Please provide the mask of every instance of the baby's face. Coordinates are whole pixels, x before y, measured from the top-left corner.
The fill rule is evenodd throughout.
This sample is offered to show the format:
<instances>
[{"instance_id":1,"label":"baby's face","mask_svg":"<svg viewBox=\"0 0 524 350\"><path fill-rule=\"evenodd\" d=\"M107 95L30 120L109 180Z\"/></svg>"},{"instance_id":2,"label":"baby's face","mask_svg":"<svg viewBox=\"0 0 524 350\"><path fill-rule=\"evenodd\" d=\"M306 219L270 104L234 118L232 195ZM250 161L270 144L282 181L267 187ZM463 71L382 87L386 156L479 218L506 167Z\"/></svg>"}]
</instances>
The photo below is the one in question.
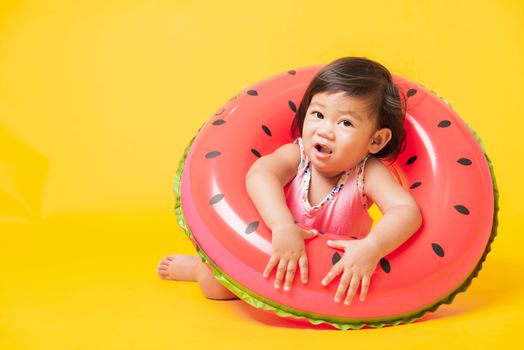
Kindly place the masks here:
<instances>
[{"instance_id":1,"label":"baby's face","mask_svg":"<svg viewBox=\"0 0 524 350\"><path fill-rule=\"evenodd\" d=\"M375 130L375 123L369 113L368 101L362 98L348 96L343 92L336 93L319 93L313 96L304 120L302 135L305 151L313 167L322 175L329 178L335 177L357 165L368 153L369 147L372 143Z\"/></svg>"}]
</instances>

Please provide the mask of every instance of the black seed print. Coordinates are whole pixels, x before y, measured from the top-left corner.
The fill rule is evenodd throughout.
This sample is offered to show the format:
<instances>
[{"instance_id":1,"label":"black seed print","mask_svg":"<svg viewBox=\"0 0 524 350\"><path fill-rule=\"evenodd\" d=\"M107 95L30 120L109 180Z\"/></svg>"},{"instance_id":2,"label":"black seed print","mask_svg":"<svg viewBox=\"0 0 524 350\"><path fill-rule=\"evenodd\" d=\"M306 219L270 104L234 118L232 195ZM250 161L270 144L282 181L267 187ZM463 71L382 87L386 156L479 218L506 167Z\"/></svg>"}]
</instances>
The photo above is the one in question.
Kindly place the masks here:
<instances>
[{"instance_id":1,"label":"black seed print","mask_svg":"<svg viewBox=\"0 0 524 350\"><path fill-rule=\"evenodd\" d=\"M444 121L439 122L438 127L442 128L449 127L451 125L451 121L447 120L442 120Z\"/></svg>"},{"instance_id":2,"label":"black seed print","mask_svg":"<svg viewBox=\"0 0 524 350\"><path fill-rule=\"evenodd\" d=\"M350 236L351 239L358 239L358 238L354 236Z\"/></svg>"},{"instance_id":3,"label":"black seed print","mask_svg":"<svg viewBox=\"0 0 524 350\"><path fill-rule=\"evenodd\" d=\"M472 164L472 161L470 159L466 158L461 158L457 160L458 163L463 165L468 166Z\"/></svg>"},{"instance_id":4,"label":"black seed print","mask_svg":"<svg viewBox=\"0 0 524 350\"><path fill-rule=\"evenodd\" d=\"M416 94L417 92L417 90L415 89L409 89L407 92L407 97L410 97Z\"/></svg>"},{"instance_id":5,"label":"black seed print","mask_svg":"<svg viewBox=\"0 0 524 350\"><path fill-rule=\"evenodd\" d=\"M440 257L443 257L445 254L443 249L440 245L436 243L432 243L432 248L436 255Z\"/></svg>"},{"instance_id":6,"label":"black seed print","mask_svg":"<svg viewBox=\"0 0 524 350\"><path fill-rule=\"evenodd\" d=\"M289 69L288 74L293 75L297 74L296 73L296 71L294 70L290 70Z\"/></svg>"},{"instance_id":7,"label":"black seed print","mask_svg":"<svg viewBox=\"0 0 524 350\"><path fill-rule=\"evenodd\" d=\"M250 234L254 232L258 228L259 224L259 221L255 221L251 223L250 223L245 230L246 235L247 234Z\"/></svg>"},{"instance_id":8,"label":"black seed print","mask_svg":"<svg viewBox=\"0 0 524 350\"><path fill-rule=\"evenodd\" d=\"M217 157L222 154L220 153L222 152L216 151L212 151L208 153L205 156L205 158L209 158L208 159Z\"/></svg>"},{"instance_id":9,"label":"black seed print","mask_svg":"<svg viewBox=\"0 0 524 350\"><path fill-rule=\"evenodd\" d=\"M417 160L417 156L413 156L407 160L406 165L409 165L413 163Z\"/></svg>"},{"instance_id":10,"label":"black seed print","mask_svg":"<svg viewBox=\"0 0 524 350\"><path fill-rule=\"evenodd\" d=\"M297 109L295 104L294 102L290 100L289 102L288 100L288 103L292 111L296 113Z\"/></svg>"},{"instance_id":11,"label":"black seed print","mask_svg":"<svg viewBox=\"0 0 524 350\"><path fill-rule=\"evenodd\" d=\"M380 263L382 270L386 273L390 273L391 269L391 266L388 260L384 258L382 258L380 259Z\"/></svg>"},{"instance_id":12,"label":"black seed print","mask_svg":"<svg viewBox=\"0 0 524 350\"><path fill-rule=\"evenodd\" d=\"M272 134L270 130L267 126L263 125L262 124L262 128L265 133L269 136L272 136Z\"/></svg>"},{"instance_id":13,"label":"black seed print","mask_svg":"<svg viewBox=\"0 0 524 350\"><path fill-rule=\"evenodd\" d=\"M340 262L341 257L339 253L337 252L335 252L332 257L332 265L335 265L339 260Z\"/></svg>"},{"instance_id":14,"label":"black seed print","mask_svg":"<svg viewBox=\"0 0 524 350\"><path fill-rule=\"evenodd\" d=\"M321 234L323 235L326 233L323 231L318 230L320 231L318 231L320 235Z\"/></svg>"},{"instance_id":15,"label":"black seed print","mask_svg":"<svg viewBox=\"0 0 524 350\"><path fill-rule=\"evenodd\" d=\"M410 187L410 189L413 189L418 187L423 183L419 182L417 182L413 183Z\"/></svg>"},{"instance_id":16,"label":"black seed print","mask_svg":"<svg viewBox=\"0 0 524 350\"><path fill-rule=\"evenodd\" d=\"M216 120L212 123L212 124L216 126L222 125L226 122L222 119L218 119Z\"/></svg>"},{"instance_id":17,"label":"black seed print","mask_svg":"<svg viewBox=\"0 0 524 350\"><path fill-rule=\"evenodd\" d=\"M253 96L258 96L258 92L255 90L249 90L248 89L247 94Z\"/></svg>"},{"instance_id":18,"label":"black seed print","mask_svg":"<svg viewBox=\"0 0 524 350\"><path fill-rule=\"evenodd\" d=\"M251 149L251 152L256 156L260 158L261 156L260 152L255 149Z\"/></svg>"},{"instance_id":19,"label":"black seed print","mask_svg":"<svg viewBox=\"0 0 524 350\"><path fill-rule=\"evenodd\" d=\"M224 198L224 194L220 193L215 195L209 200L209 204L212 205L216 204L217 203Z\"/></svg>"},{"instance_id":20,"label":"black seed print","mask_svg":"<svg viewBox=\"0 0 524 350\"><path fill-rule=\"evenodd\" d=\"M225 111L225 108L220 108L216 113L215 111L215 116L217 116L221 114Z\"/></svg>"},{"instance_id":21,"label":"black seed print","mask_svg":"<svg viewBox=\"0 0 524 350\"><path fill-rule=\"evenodd\" d=\"M461 205L455 205L454 208L460 213L465 215L469 215L470 213L469 211L465 206Z\"/></svg>"}]
</instances>

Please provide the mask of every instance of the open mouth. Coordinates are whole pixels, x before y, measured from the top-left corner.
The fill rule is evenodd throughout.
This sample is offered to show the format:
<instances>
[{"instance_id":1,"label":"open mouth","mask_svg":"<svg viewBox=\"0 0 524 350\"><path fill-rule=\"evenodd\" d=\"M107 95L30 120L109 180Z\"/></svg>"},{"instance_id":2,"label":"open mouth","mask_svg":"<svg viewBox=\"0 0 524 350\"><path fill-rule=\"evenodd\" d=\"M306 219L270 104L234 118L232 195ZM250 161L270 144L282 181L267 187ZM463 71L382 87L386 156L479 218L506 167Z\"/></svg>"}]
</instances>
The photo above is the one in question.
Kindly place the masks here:
<instances>
[{"instance_id":1,"label":"open mouth","mask_svg":"<svg viewBox=\"0 0 524 350\"><path fill-rule=\"evenodd\" d=\"M332 150L326 146L318 143L316 144L315 145L315 149L321 153L332 154Z\"/></svg>"}]
</instances>

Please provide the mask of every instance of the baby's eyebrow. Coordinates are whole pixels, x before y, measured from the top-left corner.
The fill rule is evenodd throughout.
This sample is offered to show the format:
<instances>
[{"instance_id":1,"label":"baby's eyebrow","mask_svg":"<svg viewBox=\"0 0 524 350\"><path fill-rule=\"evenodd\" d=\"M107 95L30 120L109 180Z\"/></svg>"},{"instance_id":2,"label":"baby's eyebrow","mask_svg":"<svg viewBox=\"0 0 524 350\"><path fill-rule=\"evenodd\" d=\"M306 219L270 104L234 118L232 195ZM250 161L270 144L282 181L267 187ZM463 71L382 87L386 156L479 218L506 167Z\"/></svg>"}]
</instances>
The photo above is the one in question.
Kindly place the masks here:
<instances>
[{"instance_id":1,"label":"baby's eyebrow","mask_svg":"<svg viewBox=\"0 0 524 350\"><path fill-rule=\"evenodd\" d=\"M345 110L338 110L339 114L348 114L355 117L357 119L361 121L362 119L362 118L357 112L352 110L348 110L344 111ZM311 102L310 104L310 108L312 106L316 106L324 108L326 107L322 104L318 102Z\"/></svg>"}]
</instances>

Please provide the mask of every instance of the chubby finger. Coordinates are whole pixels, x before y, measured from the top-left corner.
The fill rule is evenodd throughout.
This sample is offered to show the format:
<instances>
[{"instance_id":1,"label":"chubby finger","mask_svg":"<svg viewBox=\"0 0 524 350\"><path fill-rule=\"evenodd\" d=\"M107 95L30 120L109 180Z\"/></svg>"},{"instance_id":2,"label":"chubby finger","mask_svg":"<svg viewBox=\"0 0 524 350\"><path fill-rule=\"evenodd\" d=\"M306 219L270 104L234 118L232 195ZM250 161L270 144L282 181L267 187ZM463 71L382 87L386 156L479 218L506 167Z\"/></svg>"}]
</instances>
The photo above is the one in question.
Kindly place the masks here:
<instances>
[{"instance_id":1,"label":"chubby finger","mask_svg":"<svg viewBox=\"0 0 524 350\"><path fill-rule=\"evenodd\" d=\"M356 275L353 275L347 295L345 302L344 301L345 305L350 305L356 291L360 282L360 278Z\"/></svg>"},{"instance_id":2,"label":"chubby finger","mask_svg":"<svg viewBox=\"0 0 524 350\"><path fill-rule=\"evenodd\" d=\"M303 233L303 238L306 239L310 239L318 236L319 232L317 230L313 229L309 230L304 230Z\"/></svg>"},{"instance_id":3,"label":"chubby finger","mask_svg":"<svg viewBox=\"0 0 524 350\"><path fill-rule=\"evenodd\" d=\"M308 281L308 260L307 255L304 254L299 260L299 266L301 275L301 279L302 283L307 283Z\"/></svg>"},{"instance_id":4,"label":"chubby finger","mask_svg":"<svg viewBox=\"0 0 524 350\"><path fill-rule=\"evenodd\" d=\"M335 302L338 303L342 300L343 296L349 285L351 280L351 274L348 269L345 269L343 273L336 293L334 299Z\"/></svg>"},{"instance_id":5,"label":"chubby finger","mask_svg":"<svg viewBox=\"0 0 524 350\"><path fill-rule=\"evenodd\" d=\"M279 289L281 285L282 281L287 269L288 261L284 259L280 259L280 261L277 270L276 278L274 283L274 287L277 289Z\"/></svg>"},{"instance_id":6,"label":"chubby finger","mask_svg":"<svg viewBox=\"0 0 524 350\"><path fill-rule=\"evenodd\" d=\"M342 272L343 268L342 264L338 263L336 264L335 264L321 282L323 286L327 286L336 276Z\"/></svg>"},{"instance_id":7,"label":"chubby finger","mask_svg":"<svg viewBox=\"0 0 524 350\"><path fill-rule=\"evenodd\" d=\"M297 261L293 260L289 260L286 272L286 279L284 288L285 292L290 290L295 276L297 265Z\"/></svg>"},{"instance_id":8,"label":"chubby finger","mask_svg":"<svg viewBox=\"0 0 524 350\"><path fill-rule=\"evenodd\" d=\"M368 290L370 283L370 277L368 276L364 276L362 280L360 296L360 301L364 301L367 295Z\"/></svg>"},{"instance_id":9,"label":"chubby finger","mask_svg":"<svg viewBox=\"0 0 524 350\"><path fill-rule=\"evenodd\" d=\"M277 263L279 260L276 256L272 255L268 263L265 268L264 273L263 271L263 275L266 279L269 276L274 267Z\"/></svg>"},{"instance_id":10,"label":"chubby finger","mask_svg":"<svg viewBox=\"0 0 524 350\"><path fill-rule=\"evenodd\" d=\"M346 248L347 241L345 240L328 240L327 243L331 248L344 249Z\"/></svg>"}]
</instances>

